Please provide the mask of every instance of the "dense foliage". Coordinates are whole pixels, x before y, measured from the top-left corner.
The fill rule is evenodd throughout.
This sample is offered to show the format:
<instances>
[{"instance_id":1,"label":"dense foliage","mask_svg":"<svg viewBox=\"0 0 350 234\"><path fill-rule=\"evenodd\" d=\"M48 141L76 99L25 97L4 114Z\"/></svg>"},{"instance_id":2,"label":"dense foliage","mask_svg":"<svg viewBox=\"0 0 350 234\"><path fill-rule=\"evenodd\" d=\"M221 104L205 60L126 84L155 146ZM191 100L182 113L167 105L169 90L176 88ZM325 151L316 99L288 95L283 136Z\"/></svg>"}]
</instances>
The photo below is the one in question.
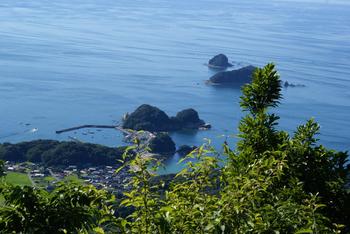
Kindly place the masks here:
<instances>
[{"instance_id":1,"label":"dense foliage","mask_svg":"<svg viewBox=\"0 0 350 234\"><path fill-rule=\"evenodd\" d=\"M104 191L98 190L92 186L84 186L76 184L60 184L53 192L49 193L45 191L27 186L23 187L7 185L0 188L2 194L5 200L5 204L0 207L0 233L39 233L43 234L48 233L100 233L103 228L107 228L112 231L115 226L115 219L113 215L113 209L109 205L114 199Z\"/></svg>"},{"instance_id":2,"label":"dense foliage","mask_svg":"<svg viewBox=\"0 0 350 234\"><path fill-rule=\"evenodd\" d=\"M3 232L46 233L106 232L115 233L340 233L349 231L349 194L344 186L350 170L346 165L347 153L329 150L318 144L315 137L320 127L312 120L301 126L291 135L276 128L279 117L272 113L269 108L278 106L281 96L281 82L273 64L268 65L254 72L252 83L244 86L241 106L247 114L241 121L239 127L239 142L235 150L231 149L228 144L224 143L222 152L217 152L209 142L191 152L184 160L187 166L179 173L168 187L163 182L155 179L158 165L153 158L145 155L145 148L137 140L134 146L129 147L123 155L124 163L123 167L127 167L132 175L128 190L119 205L120 208L130 208L130 215L126 217L112 217L109 195L103 191L77 185L62 185L51 193L27 187L20 188L3 185L2 190L5 200L5 206L0 207L0 227ZM127 152L140 152L135 155Z\"/></svg>"},{"instance_id":3,"label":"dense foliage","mask_svg":"<svg viewBox=\"0 0 350 234\"><path fill-rule=\"evenodd\" d=\"M120 159L126 147L112 148L94 144L74 142L62 142L51 140L34 140L36 141L24 142L16 144L5 143L0 145L0 159L5 160L22 162L27 161L38 163L42 163L47 166L72 165L82 166L83 165L91 165L95 166L104 165L111 165L115 164L117 159Z\"/></svg>"}]
</instances>

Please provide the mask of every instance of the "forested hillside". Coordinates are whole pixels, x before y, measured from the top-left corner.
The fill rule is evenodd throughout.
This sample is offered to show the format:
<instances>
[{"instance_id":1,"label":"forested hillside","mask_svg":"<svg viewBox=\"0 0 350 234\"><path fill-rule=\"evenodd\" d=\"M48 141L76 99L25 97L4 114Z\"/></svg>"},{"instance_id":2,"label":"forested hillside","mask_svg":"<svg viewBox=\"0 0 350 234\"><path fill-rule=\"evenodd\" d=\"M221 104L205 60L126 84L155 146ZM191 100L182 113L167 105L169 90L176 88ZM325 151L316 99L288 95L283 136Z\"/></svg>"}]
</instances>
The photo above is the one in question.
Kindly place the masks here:
<instances>
[{"instance_id":1,"label":"forested hillside","mask_svg":"<svg viewBox=\"0 0 350 234\"><path fill-rule=\"evenodd\" d=\"M115 165L118 159L121 159L126 147L112 148L100 145L94 144L74 142L62 142L51 140L35 140L37 141L24 142L13 144L8 143L0 144L0 159L21 162L27 161L37 163L41 163L47 166L59 166L78 165L76 166L91 165L95 166L104 165Z\"/></svg>"}]
</instances>

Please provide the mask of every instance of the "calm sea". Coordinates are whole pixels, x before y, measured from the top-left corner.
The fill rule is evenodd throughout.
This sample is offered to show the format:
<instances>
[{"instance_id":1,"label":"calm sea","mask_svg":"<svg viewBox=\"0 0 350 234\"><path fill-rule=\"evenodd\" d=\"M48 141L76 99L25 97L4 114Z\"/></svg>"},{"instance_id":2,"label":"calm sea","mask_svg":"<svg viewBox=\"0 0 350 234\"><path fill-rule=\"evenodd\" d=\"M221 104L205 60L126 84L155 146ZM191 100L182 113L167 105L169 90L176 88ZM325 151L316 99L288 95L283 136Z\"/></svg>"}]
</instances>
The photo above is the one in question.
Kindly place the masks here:
<instances>
[{"instance_id":1,"label":"calm sea","mask_svg":"<svg viewBox=\"0 0 350 234\"><path fill-rule=\"evenodd\" d=\"M94 129L56 135L55 130L83 124L112 124L118 122L124 113L133 111L138 105L145 103L157 106L171 115L182 109L192 107L199 111L201 118L213 125L211 131L173 133L172 135L178 146L184 144L200 145L204 138L211 138L214 145L219 146L227 137L233 146L236 141L237 126L242 115L239 105L240 89L207 86L204 82L214 73L203 65L212 56L218 53L225 53L238 66L250 64L262 66L268 62L275 62L283 80L307 86L302 88L289 88L283 90L284 99L276 112L281 116L280 127L292 133L297 126L313 116L321 125L320 143L339 150L350 150L350 6L345 1L319 0L309 1L253 0L83 0L0 0L0 142L15 142L43 138L66 140L75 137L83 141L115 146L123 143L121 134L113 130L98 131ZM169 172L176 169L176 155L169 163Z\"/></svg>"}]
</instances>

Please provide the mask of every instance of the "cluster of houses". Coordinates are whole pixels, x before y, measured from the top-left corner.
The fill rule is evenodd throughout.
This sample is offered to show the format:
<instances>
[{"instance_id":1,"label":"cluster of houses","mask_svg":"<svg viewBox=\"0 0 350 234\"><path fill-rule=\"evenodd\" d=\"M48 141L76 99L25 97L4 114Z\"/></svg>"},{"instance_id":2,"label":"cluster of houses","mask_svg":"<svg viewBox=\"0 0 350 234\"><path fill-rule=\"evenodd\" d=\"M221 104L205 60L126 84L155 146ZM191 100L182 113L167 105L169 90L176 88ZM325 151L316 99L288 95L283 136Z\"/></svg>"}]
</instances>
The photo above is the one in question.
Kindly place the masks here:
<instances>
[{"instance_id":1,"label":"cluster of houses","mask_svg":"<svg viewBox=\"0 0 350 234\"><path fill-rule=\"evenodd\" d=\"M25 162L26 163L18 163L6 161L5 163L5 167L7 171L23 173L27 173L32 179L37 180L43 179L48 176L50 176L53 178L48 187L52 188L54 184L70 176L75 176L81 181L86 184L90 184L94 185L97 189L105 189L113 193L118 193L127 190L127 185L130 180L130 176L129 176L126 168L123 169L116 173L117 167L108 166L88 167L84 168L80 168L75 165L71 165L64 168L47 168L43 166L38 164Z\"/></svg>"},{"instance_id":2,"label":"cluster of houses","mask_svg":"<svg viewBox=\"0 0 350 234\"><path fill-rule=\"evenodd\" d=\"M11 172L26 173L27 171L27 166L24 164L19 164L13 163L9 161L6 161L4 167L5 165L5 170Z\"/></svg>"},{"instance_id":3,"label":"cluster of houses","mask_svg":"<svg viewBox=\"0 0 350 234\"><path fill-rule=\"evenodd\" d=\"M126 169L121 170L116 174L117 167L107 166L90 167L84 168L79 168L75 165L71 165L63 169L56 169L58 168L53 169L54 177L60 180L64 179L66 177L73 175L77 176L81 180L85 183L94 185L96 188L100 189L102 188L112 192L125 190L130 178Z\"/></svg>"},{"instance_id":4,"label":"cluster of houses","mask_svg":"<svg viewBox=\"0 0 350 234\"><path fill-rule=\"evenodd\" d=\"M28 173L29 176L36 178L45 177L49 175L49 170L44 167L38 164L27 162L22 163L18 163L7 161L5 163L5 167L7 171L12 172L24 173Z\"/></svg>"}]
</instances>

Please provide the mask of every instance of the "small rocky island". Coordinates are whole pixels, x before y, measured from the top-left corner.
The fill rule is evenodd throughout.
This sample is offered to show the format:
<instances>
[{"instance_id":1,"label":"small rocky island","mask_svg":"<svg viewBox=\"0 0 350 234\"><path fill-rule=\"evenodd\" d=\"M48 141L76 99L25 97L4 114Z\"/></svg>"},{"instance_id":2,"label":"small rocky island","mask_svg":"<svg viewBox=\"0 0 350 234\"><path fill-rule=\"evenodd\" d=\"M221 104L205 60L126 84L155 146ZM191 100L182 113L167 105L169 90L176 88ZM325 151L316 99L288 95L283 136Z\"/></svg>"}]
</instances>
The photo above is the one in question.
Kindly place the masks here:
<instances>
[{"instance_id":1,"label":"small rocky island","mask_svg":"<svg viewBox=\"0 0 350 234\"><path fill-rule=\"evenodd\" d=\"M285 88L292 87L292 88L297 87L305 87L305 85L301 84L296 84L290 83L287 81L285 81L283 85Z\"/></svg>"},{"instance_id":2,"label":"small rocky island","mask_svg":"<svg viewBox=\"0 0 350 234\"><path fill-rule=\"evenodd\" d=\"M183 145L179 147L176 152L182 157L184 157L191 153L193 151L197 149L197 147L195 146Z\"/></svg>"},{"instance_id":3,"label":"small rocky island","mask_svg":"<svg viewBox=\"0 0 350 234\"><path fill-rule=\"evenodd\" d=\"M198 113L192 108L188 109L178 112L175 117L170 117L163 111L156 107L147 104L143 104L137 108L134 112L130 114L126 114L124 118L122 127L125 129L130 129L139 131L143 130L151 132L161 132L174 131L188 129L206 129L210 128L210 125L205 123L204 121L200 119Z\"/></svg>"},{"instance_id":4,"label":"small rocky island","mask_svg":"<svg viewBox=\"0 0 350 234\"><path fill-rule=\"evenodd\" d=\"M253 73L255 71L256 67L250 65L236 70L220 72L214 75L209 79L209 83L216 84L243 84L251 82Z\"/></svg>"},{"instance_id":5,"label":"small rocky island","mask_svg":"<svg viewBox=\"0 0 350 234\"><path fill-rule=\"evenodd\" d=\"M231 67L233 66L230 62L229 64L228 57L226 55L222 54L218 54L209 60L208 65L210 68L219 69L226 69L227 67Z\"/></svg>"},{"instance_id":6,"label":"small rocky island","mask_svg":"<svg viewBox=\"0 0 350 234\"><path fill-rule=\"evenodd\" d=\"M157 133L155 137L150 140L148 147L150 148L150 152L152 153L164 155L174 155L176 148L175 144L171 137L166 133Z\"/></svg>"}]
</instances>

